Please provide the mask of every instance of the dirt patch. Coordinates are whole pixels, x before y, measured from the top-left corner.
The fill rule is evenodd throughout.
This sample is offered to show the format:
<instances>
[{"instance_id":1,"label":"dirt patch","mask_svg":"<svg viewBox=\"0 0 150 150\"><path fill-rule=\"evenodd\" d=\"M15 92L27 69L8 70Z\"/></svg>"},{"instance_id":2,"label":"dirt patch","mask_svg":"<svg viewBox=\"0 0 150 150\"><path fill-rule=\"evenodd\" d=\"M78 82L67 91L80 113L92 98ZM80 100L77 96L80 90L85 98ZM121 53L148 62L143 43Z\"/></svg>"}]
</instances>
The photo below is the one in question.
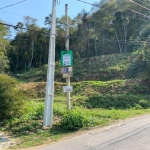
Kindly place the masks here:
<instances>
[{"instance_id":1,"label":"dirt patch","mask_svg":"<svg viewBox=\"0 0 150 150\"><path fill-rule=\"evenodd\" d=\"M5 134L6 133L0 132L0 150L4 150L10 148L8 147L12 146L16 144L16 140L10 136Z\"/></svg>"}]
</instances>

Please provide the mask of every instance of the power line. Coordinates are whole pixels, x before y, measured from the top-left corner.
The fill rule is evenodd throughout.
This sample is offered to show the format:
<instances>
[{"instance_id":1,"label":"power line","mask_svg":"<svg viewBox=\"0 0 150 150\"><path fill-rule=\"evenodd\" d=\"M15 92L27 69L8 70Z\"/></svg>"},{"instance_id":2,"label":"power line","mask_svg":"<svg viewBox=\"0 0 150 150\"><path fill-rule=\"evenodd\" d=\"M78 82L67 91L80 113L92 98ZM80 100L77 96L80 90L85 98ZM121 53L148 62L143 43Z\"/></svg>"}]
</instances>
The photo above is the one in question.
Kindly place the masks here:
<instances>
[{"instance_id":1,"label":"power line","mask_svg":"<svg viewBox=\"0 0 150 150\"><path fill-rule=\"evenodd\" d=\"M101 6L94 4L81 0L77 0L77 1L87 4L101 8L103 8ZM112 9L108 9L111 5L115 3L117 1L115 1L108 6L109 7L104 7L105 11L107 8L107 10L111 10ZM105 15L105 12L102 12L100 13ZM85 18L81 18L83 19L87 19L86 16ZM91 15L92 17L92 14Z\"/></svg>"},{"instance_id":2,"label":"power line","mask_svg":"<svg viewBox=\"0 0 150 150\"><path fill-rule=\"evenodd\" d=\"M92 5L97 7L101 7L98 5L94 4L84 1L80 0L76 0L82 2L83 3Z\"/></svg>"},{"instance_id":3,"label":"power line","mask_svg":"<svg viewBox=\"0 0 150 150\"><path fill-rule=\"evenodd\" d=\"M22 17L26 17L25 16L18 14L13 13L0 10L2 12L14 15Z\"/></svg>"},{"instance_id":4,"label":"power line","mask_svg":"<svg viewBox=\"0 0 150 150\"><path fill-rule=\"evenodd\" d=\"M0 24L7 26L12 27L16 29L17 29L17 28L31 31L38 32L44 34L50 35L49 32L45 32L36 30L29 29L22 27L12 25L0 22ZM150 44L150 42L148 41L140 41L126 40L127 41L122 40L118 40L120 42L124 42L135 43L145 43ZM102 40L110 42L112 42L116 43L117 41L117 40L111 39L99 39L97 40ZM77 36L72 36L71 38L71 36L68 38L73 39L80 39L81 41L81 39L85 40L85 38ZM64 36L53 34L54 36L58 37L65 38L65 34ZM88 40L90 40L89 37Z\"/></svg>"},{"instance_id":5,"label":"power line","mask_svg":"<svg viewBox=\"0 0 150 150\"><path fill-rule=\"evenodd\" d=\"M0 10L0 12L7 13L13 15L23 17L27 17L24 15L22 15L10 12ZM34 18L38 21L43 21L43 22L45 21ZM32 16L31 18L33 18Z\"/></svg>"},{"instance_id":6,"label":"power line","mask_svg":"<svg viewBox=\"0 0 150 150\"><path fill-rule=\"evenodd\" d=\"M127 0L130 2L136 4L136 5L149 11L150 11L150 9L139 4L131 0Z\"/></svg>"},{"instance_id":7,"label":"power line","mask_svg":"<svg viewBox=\"0 0 150 150\"><path fill-rule=\"evenodd\" d=\"M49 35L51 34L49 32L45 32L38 30L34 30L27 28L16 26L9 24L0 22L0 24L5 26L12 27L15 29L19 28L20 29L31 31L37 32ZM64 36L53 34L51 35L59 37L64 38L65 38L65 34Z\"/></svg>"},{"instance_id":8,"label":"power line","mask_svg":"<svg viewBox=\"0 0 150 150\"><path fill-rule=\"evenodd\" d=\"M31 31L38 32L46 34L50 34L47 32L46 32L35 30L30 29L22 27L16 26L13 25L0 22L0 24L11 27L13 27L14 29L18 29L17 28Z\"/></svg>"},{"instance_id":9,"label":"power line","mask_svg":"<svg viewBox=\"0 0 150 150\"><path fill-rule=\"evenodd\" d=\"M2 9L16 5L21 3L25 1L26 1L28 0L25 0L21 1L17 3L12 4L1 8L0 9Z\"/></svg>"},{"instance_id":10,"label":"power line","mask_svg":"<svg viewBox=\"0 0 150 150\"><path fill-rule=\"evenodd\" d=\"M101 6L94 4L81 0L77 0L77 1L87 4L101 8ZM115 3L115 0L112 4L105 8L106 9L111 6L111 5Z\"/></svg>"},{"instance_id":11,"label":"power line","mask_svg":"<svg viewBox=\"0 0 150 150\"><path fill-rule=\"evenodd\" d=\"M146 5L147 4L142 1L144 0L137 0L144 4Z\"/></svg>"},{"instance_id":12,"label":"power line","mask_svg":"<svg viewBox=\"0 0 150 150\"><path fill-rule=\"evenodd\" d=\"M150 19L150 16L148 16L144 14L138 12L129 8L126 8L129 10L135 13L145 17L146 18Z\"/></svg>"},{"instance_id":13,"label":"power line","mask_svg":"<svg viewBox=\"0 0 150 150\"><path fill-rule=\"evenodd\" d=\"M146 43L150 44L150 41L144 41L130 40L125 40L127 41L123 40L118 40L118 41L124 43L122 42L135 43ZM94 38L90 38L92 39L88 38L86 39L86 38L76 36L70 37L68 38L71 38L76 39L74 38L78 39L82 40L80 39L86 40L96 40ZM97 40L101 41L99 40L109 41L107 42L112 42L116 43L117 41L117 40L111 39L105 39L101 38L100 40L100 38Z\"/></svg>"}]
</instances>

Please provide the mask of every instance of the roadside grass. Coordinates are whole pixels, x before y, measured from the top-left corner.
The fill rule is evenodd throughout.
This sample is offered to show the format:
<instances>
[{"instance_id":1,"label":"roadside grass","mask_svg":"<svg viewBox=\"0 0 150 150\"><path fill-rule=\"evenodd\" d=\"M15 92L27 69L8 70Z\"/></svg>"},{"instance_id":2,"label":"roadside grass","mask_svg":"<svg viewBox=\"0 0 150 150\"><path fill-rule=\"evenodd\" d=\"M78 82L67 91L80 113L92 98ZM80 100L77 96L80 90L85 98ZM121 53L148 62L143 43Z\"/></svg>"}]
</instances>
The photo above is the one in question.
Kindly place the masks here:
<instances>
[{"instance_id":1,"label":"roadside grass","mask_svg":"<svg viewBox=\"0 0 150 150\"><path fill-rule=\"evenodd\" d=\"M72 108L69 112L66 108L66 97L62 96L56 96L54 102L54 117L53 124L51 128L43 129L42 124L43 120L44 104L44 98L38 99L27 100L26 105L26 114L19 118L12 118L0 124L0 126L3 126L2 130L9 132L17 139L17 145L10 147L12 149L27 148L44 144L48 144L55 141L59 140L65 137L73 134L78 131L82 131L90 129L94 127L100 127L108 125L116 121L127 118L133 117L139 115L150 113L150 109L144 109L139 103L133 107L125 109L121 109L111 108L108 109L99 107L89 107L85 105L89 98L84 96L72 96Z\"/></svg>"},{"instance_id":2,"label":"roadside grass","mask_svg":"<svg viewBox=\"0 0 150 150\"><path fill-rule=\"evenodd\" d=\"M73 90L73 91L71 94L71 95L76 97L81 96L87 97L97 95L104 95L131 94L138 95L136 94L145 95L150 95L149 84L145 83L141 80L131 79L127 79L129 80L113 80L105 82L101 81L88 81L76 82L72 82ZM22 88L26 96L33 99L42 98L45 96L45 89L46 85L45 82L32 82L30 83L26 83L22 84ZM55 82L55 95L59 96L60 97L65 96L65 94L62 89L62 85L63 86L66 84L62 82Z\"/></svg>"}]
</instances>

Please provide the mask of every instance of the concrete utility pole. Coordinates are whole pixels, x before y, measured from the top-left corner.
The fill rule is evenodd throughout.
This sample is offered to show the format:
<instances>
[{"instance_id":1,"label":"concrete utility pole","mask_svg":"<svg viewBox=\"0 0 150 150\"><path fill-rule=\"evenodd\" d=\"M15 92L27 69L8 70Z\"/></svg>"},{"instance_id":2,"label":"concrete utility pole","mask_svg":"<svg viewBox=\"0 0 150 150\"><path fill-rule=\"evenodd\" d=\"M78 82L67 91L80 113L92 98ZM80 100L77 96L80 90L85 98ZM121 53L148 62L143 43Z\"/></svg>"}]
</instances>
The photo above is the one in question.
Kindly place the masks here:
<instances>
[{"instance_id":1,"label":"concrete utility pole","mask_svg":"<svg viewBox=\"0 0 150 150\"><path fill-rule=\"evenodd\" d=\"M54 91L54 80L55 64L55 42L56 26L56 0L53 0L52 7L52 18L50 34L49 48L48 65L47 78L46 91L45 100L44 115L44 119L43 126L47 127L48 126L52 125L53 117L53 107Z\"/></svg>"},{"instance_id":2,"label":"concrete utility pole","mask_svg":"<svg viewBox=\"0 0 150 150\"><path fill-rule=\"evenodd\" d=\"M69 49L69 30L68 17L68 4L65 5L65 10L66 24L66 36L65 49L67 52ZM67 92L67 109L71 109L70 98L70 92ZM68 86L70 86L70 76L66 78L67 87Z\"/></svg>"}]
</instances>

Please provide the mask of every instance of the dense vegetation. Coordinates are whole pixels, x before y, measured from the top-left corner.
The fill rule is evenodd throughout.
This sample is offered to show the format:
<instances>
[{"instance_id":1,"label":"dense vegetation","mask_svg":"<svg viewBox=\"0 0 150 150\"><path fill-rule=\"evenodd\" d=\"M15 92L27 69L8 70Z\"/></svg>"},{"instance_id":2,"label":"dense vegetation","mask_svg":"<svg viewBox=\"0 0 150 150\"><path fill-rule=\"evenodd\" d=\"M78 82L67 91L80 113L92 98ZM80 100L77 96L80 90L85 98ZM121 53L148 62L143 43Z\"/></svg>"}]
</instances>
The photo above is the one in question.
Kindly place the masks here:
<instances>
[{"instance_id":1,"label":"dense vegetation","mask_svg":"<svg viewBox=\"0 0 150 150\"><path fill-rule=\"evenodd\" d=\"M69 18L70 28L70 47L74 52L74 58L83 58L102 55L111 54L116 54L121 53L132 52L138 48L142 48L146 45L149 45L149 21L148 17L149 15L149 11L134 4L129 1L123 0L125 1L119 0L118 1L112 0L103 0L92 7L91 12L82 11L73 19ZM7 48L7 57L9 58L10 66L10 71L16 72L24 70L28 70L33 68L42 66L43 64L47 64L48 51L49 41L49 32L50 28L49 24L51 21L51 14L45 18L46 27L38 27L36 23L37 20L28 16L24 17L24 23L20 22L17 24L15 29L16 35L12 40L4 40L11 44ZM61 18L57 18L57 27L56 50L56 61L60 60L60 51L64 49L65 27L64 29L65 20L64 16ZM150 5L148 0L141 1L135 0L137 4L147 7ZM7 35L6 28L1 25L1 36L3 37ZM5 51L6 47L1 46L3 54ZM25 26L26 30L21 28Z\"/></svg>"},{"instance_id":2,"label":"dense vegetation","mask_svg":"<svg viewBox=\"0 0 150 150\"><path fill-rule=\"evenodd\" d=\"M49 31L52 27L38 27L35 19L28 16L24 17L24 23L20 22L17 24L15 30L16 34L13 39L9 39L9 29L1 24L0 27L0 115L0 126L2 131L6 131L18 136L19 140L17 147L28 147L45 143L43 141L51 142L80 129L85 129L95 126L103 126L120 119L123 119L141 114L150 113L150 70L149 21L147 17L149 15L149 11L128 1L118 0L102 0L91 8L91 12L82 11L73 19L69 18L70 25L70 48L74 53L73 77L71 81L73 88L71 95L71 100L72 110L68 111L66 108L66 94L62 92L62 87L65 83L60 72L60 51L64 49L64 40L65 34L64 23L65 17L57 18L57 29L56 50L55 90L54 107L54 119L52 128L43 130L43 121L44 103L47 67L49 39ZM146 7L150 6L148 0L138 1L140 0L133 0L137 3ZM51 14L45 18L45 25L51 23ZM26 30L22 29L24 26ZM9 75L4 75L4 73Z\"/></svg>"},{"instance_id":3,"label":"dense vegetation","mask_svg":"<svg viewBox=\"0 0 150 150\"><path fill-rule=\"evenodd\" d=\"M19 85L16 80L6 75L2 75L1 73L0 78L0 119L1 121L9 119L13 117L20 117L23 113L24 107L24 103L23 98L24 100L23 91L22 93L20 89L19 91L19 87L16 87Z\"/></svg>"}]
</instances>

